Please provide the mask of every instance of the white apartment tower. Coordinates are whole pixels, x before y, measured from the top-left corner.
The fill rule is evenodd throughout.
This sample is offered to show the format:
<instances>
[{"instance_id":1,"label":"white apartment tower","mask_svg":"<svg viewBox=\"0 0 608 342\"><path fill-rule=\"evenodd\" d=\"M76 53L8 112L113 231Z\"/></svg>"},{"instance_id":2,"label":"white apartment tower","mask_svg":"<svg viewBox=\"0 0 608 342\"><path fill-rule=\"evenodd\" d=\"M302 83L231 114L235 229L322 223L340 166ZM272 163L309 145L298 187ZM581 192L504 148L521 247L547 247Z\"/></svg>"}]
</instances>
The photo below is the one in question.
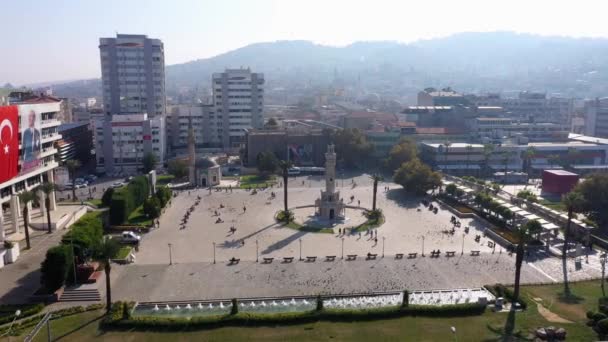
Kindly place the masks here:
<instances>
[{"instance_id":1,"label":"white apartment tower","mask_svg":"<svg viewBox=\"0 0 608 342\"><path fill-rule=\"evenodd\" d=\"M161 115L165 113L166 100L165 95L164 48L162 41L158 39L151 39L144 35L117 34L116 38L100 38L99 44L101 63L104 112L109 115L122 114L133 114L146 113L151 116Z\"/></svg>"},{"instance_id":2,"label":"white apartment tower","mask_svg":"<svg viewBox=\"0 0 608 342\"><path fill-rule=\"evenodd\" d=\"M245 130L253 128L261 128L264 122L263 117L263 94L264 76L260 73L253 73L248 69L227 69L221 73L214 73L212 77L213 97L215 112L209 116L210 135L209 139L205 139L218 146L222 146L224 149L240 147L244 142Z\"/></svg>"}]
</instances>

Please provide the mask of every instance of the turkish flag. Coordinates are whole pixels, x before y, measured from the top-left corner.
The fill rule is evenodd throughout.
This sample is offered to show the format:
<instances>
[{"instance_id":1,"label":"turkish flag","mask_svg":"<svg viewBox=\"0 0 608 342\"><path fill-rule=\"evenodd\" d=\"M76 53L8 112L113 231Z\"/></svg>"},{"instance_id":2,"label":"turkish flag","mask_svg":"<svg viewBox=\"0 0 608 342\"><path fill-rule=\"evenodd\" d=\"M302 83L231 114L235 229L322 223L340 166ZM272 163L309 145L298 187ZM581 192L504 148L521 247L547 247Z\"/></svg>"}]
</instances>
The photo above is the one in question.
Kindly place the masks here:
<instances>
[{"instance_id":1,"label":"turkish flag","mask_svg":"<svg viewBox=\"0 0 608 342\"><path fill-rule=\"evenodd\" d=\"M7 181L16 176L18 172L19 142L18 106L2 106L0 109L0 183Z\"/></svg>"}]
</instances>

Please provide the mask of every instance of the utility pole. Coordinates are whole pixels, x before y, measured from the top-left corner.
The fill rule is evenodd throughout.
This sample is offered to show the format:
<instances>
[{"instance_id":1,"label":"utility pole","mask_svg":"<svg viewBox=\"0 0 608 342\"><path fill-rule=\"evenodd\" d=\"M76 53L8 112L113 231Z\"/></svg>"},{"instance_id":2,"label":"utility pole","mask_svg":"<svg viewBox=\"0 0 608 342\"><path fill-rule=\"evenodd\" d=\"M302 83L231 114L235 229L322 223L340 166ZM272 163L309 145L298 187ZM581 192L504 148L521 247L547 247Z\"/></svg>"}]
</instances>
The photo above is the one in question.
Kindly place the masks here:
<instances>
[{"instance_id":1,"label":"utility pole","mask_svg":"<svg viewBox=\"0 0 608 342\"><path fill-rule=\"evenodd\" d=\"M172 244L170 243L168 243L169 251L170 262L169 265L172 265Z\"/></svg>"}]
</instances>

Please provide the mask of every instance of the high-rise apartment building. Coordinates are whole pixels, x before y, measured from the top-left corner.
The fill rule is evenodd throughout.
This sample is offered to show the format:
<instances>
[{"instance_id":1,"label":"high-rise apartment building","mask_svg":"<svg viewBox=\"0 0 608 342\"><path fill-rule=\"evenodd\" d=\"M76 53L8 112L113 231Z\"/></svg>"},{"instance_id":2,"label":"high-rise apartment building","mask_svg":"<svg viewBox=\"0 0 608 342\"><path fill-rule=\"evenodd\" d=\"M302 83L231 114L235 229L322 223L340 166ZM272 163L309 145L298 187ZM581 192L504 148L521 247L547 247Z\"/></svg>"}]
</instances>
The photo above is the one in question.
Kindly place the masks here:
<instances>
[{"instance_id":1,"label":"high-rise apartment building","mask_svg":"<svg viewBox=\"0 0 608 342\"><path fill-rule=\"evenodd\" d=\"M608 98L598 98L584 102L584 107L585 135L604 138L608 138Z\"/></svg>"},{"instance_id":2,"label":"high-rise apartment building","mask_svg":"<svg viewBox=\"0 0 608 342\"><path fill-rule=\"evenodd\" d=\"M117 34L117 38L100 38L99 44L101 63L104 112L111 115L120 114L133 114L146 113L151 116L161 115L165 113L165 92L164 49L162 41L158 39L151 39L144 35Z\"/></svg>"},{"instance_id":3,"label":"high-rise apartment building","mask_svg":"<svg viewBox=\"0 0 608 342\"><path fill-rule=\"evenodd\" d=\"M235 148L244 143L245 131L252 128L259 128L263 126L263 94L264 76L260 73L253 73L248 69L227 69L221 73L214 73L212 77L213 97L215 111L209 115L210 131L211 136L207 140L225 148Z\"/></svg>"}]
</instances>

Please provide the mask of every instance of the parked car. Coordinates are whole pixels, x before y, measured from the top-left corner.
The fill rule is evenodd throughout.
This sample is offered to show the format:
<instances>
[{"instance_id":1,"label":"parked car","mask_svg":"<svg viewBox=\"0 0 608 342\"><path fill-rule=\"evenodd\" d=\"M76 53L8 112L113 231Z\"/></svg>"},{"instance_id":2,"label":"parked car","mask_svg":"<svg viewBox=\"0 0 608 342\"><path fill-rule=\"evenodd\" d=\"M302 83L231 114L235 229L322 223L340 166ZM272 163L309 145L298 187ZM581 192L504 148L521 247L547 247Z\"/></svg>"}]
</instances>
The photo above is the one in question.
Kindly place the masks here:
<instances>
[{"instance_id":1,"label":"parked car","mask_svg":"<svg viewBox=\"0 0 608 342\"><path fill-rule=\"evenodd\" d=\"M117 188L121 187L125 185L123 182L116 182L112 183L111 187L113 188Z\"/></svg>"},{"instance_id":2,"label":"parked car","mask_svg":"<svg viewBox=\"0 0 608 342\"><path fill-rule=\"evenodd\" d=\"M123 231L121 237L121 243L138 244L141 240L141 236L134 233L135 232L127 231Z\"/></svg>"},{"instance_id":3,"label":"parked car","mask_svg":"<svg viewBox=\"0 0 608 342\"><path fill-rule=\"evenodd\" d=\"M60 188L62 191L67 190L72 190L72 185L71 183L67 183L69 184L61 185Z\"/></svg>"},{"instance_id":4,"label":"parked car","mask_svg":"<svg viewBox=\"0 0 608 342\"><path fill-rule=\"evenodd\" d=\"M96 179L97 181L97 176L93 175L88 175L83 178L89 183L91 183L95 181Z\"/></svg>"}]
</instances>

